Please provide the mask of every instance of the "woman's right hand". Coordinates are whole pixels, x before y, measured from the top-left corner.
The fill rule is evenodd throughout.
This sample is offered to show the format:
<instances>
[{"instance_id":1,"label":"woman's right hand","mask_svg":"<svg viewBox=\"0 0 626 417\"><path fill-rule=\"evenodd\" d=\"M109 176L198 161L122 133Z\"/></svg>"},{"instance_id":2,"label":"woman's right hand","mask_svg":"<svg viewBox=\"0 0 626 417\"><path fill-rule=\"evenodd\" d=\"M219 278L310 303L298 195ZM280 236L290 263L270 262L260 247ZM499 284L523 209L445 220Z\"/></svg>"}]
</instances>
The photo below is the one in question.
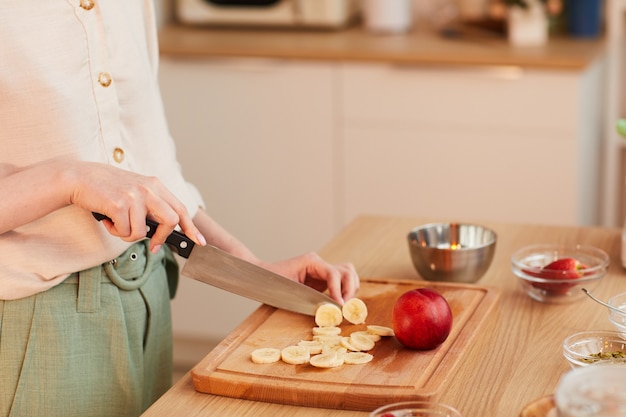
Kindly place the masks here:
<instances>
[{"instance_id":1,"label":"woman's right hand","mask_svg":"<svg viewBox=\"0 0 626 417\"><path fill-rule=\"evenodd\" d=\"M168 235L179 225L184 233L196 243L203 246L207 242L195 225L185 207L157 178L141 175L105 164L91 163L79 163L75 168L75 173L67 172L72 184L69 202L90 211L106 215L109 219L101 221L110 233L126 241L136 241L146 236L146 217L160 224L150 241L150 248L154 253L164 244Z\"/></svg>"},{"instance_id":2,"label":"woman's right hand","mask_svg":"<svg viewBox=\"0 0 626 417\"><path fill-rule=\"evenodd\" d=\"M36 220L65 206L74 204L86 210L102 214L112 219L102 221L109 233L126 241L136 241L146 236L146 217L160 224L151 240L150 247L152 251L157 251L178 224L184 233L196 243L202 245L206 244L205 239L194 224L185 207L157 178L145 176L100 163L75 161L59 158L24 167L17 167L6 164L0 165L0 196L11 196L0 200L0 234Z\"/></svg>"}]
</instances>

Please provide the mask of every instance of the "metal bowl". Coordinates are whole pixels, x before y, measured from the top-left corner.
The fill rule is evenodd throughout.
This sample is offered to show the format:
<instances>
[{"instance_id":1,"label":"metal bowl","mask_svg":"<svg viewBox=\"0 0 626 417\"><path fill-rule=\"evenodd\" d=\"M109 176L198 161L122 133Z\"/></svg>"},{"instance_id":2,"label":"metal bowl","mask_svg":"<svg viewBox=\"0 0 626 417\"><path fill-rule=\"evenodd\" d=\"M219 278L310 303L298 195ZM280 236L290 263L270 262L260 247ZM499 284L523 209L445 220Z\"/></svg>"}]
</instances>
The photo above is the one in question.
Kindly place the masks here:
<instances>
[{"instance_id":1,"label":"metal bowl","mask_svg":"<svg viewBox=\"0 0 626 417\"><path fill-rule=\"evenodd\" d=\"M413 228L408 235L409 248L412 261L419 275L426 280L465 283L473 283L480 279L486 272L490 266L494 255L497 238L496 233L492 230L479 225L455 223L432 223Z\"/></svg>"}]
</instances>

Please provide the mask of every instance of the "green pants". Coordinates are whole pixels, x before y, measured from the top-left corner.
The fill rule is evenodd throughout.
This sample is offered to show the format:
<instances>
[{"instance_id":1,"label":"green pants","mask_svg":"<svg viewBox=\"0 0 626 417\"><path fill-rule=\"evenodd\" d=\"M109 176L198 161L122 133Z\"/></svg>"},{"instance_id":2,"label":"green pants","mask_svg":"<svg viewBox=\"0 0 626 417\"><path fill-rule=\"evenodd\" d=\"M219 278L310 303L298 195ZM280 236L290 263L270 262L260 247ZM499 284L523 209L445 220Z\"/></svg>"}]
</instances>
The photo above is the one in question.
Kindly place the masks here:
<instances>
[{"instance_id":1,"label":"green pants","mask_svg":"<svg viewBox=\"0 0 626 417\"><path fill-rule=\"evenodd\" d=\"M0 302L0 416L23 417L89 417L138 416L171 386L172 370L172 338L170 298L178 278L174 260L169 249L163 248L158 255L151 255L145 241L135 244L119 257L103 265L71 275L61 284L42 293L23 299Z\"/></svg>"}]
</instances>

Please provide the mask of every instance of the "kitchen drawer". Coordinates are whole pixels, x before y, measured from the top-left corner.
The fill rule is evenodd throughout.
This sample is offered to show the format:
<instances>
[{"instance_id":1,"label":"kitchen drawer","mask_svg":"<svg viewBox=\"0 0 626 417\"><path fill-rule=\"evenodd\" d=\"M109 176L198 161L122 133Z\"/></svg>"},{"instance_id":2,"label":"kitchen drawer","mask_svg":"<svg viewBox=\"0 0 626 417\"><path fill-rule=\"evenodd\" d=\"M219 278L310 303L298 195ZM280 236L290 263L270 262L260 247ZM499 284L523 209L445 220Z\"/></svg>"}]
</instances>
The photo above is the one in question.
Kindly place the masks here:
<instances>
[{"instance_id":1,"label":"kitchen drawer","mask_svg":"<svg viewBox=\"0 0 626 417\"><path fill-rule=\"evenodd\" d=\"M578 118L580 72L531 70L514 67L465 67L453 68L405 66L381 64L344 64L341 68L341 110L347 123L364 121L381 124L450 125L500 127L514 128L519 127L539 127L562 128Z\"/></svg>"}]
</instances>

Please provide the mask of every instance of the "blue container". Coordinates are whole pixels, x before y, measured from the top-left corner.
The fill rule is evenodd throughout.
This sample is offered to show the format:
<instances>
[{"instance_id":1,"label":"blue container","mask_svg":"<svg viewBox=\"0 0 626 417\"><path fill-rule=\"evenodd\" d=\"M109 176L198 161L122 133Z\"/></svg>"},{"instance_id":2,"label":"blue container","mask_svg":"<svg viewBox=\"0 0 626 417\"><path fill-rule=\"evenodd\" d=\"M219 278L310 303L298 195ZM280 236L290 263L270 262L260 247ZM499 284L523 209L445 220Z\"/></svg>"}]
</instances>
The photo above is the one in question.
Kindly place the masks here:
<instances>
[{"instance_id":1,"label":"blue container","mask_svg":"<svg viewBox=\"0 0 626 417\"><path fill-rule=\"evenodd\" d=\"M594 38L600 35L602 23L602 0L565 0L566 15L569 34L575 37L586 38Z\"/></svg>"}]
</instances>

